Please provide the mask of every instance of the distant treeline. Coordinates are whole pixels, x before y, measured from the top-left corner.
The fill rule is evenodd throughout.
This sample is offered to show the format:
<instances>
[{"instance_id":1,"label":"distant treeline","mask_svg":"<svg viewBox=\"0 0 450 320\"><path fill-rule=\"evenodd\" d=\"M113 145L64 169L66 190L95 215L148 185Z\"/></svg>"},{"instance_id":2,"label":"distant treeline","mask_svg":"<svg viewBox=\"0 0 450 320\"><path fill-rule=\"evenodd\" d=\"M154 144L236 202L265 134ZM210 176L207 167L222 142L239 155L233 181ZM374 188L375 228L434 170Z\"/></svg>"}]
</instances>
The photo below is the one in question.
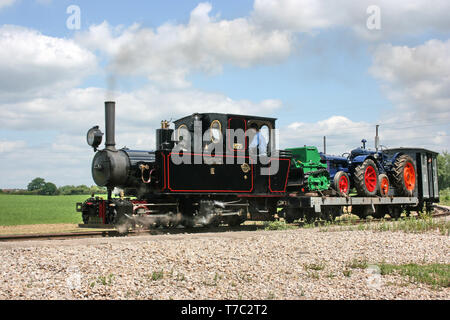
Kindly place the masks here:
<instances>
[{"instance_id":1,"label":"distant treeline","mask_svg":"<svg viewBox=\"0 0 450 320\"><path fill-rule=\"evenodd\" d=\"M63 186L58 188L56 185L50 182L46 182L43 178L34 178L28 185L27 189L6 189L0 190L0 193L12 194L21 195L89 195L93 193L98 194L104 194L107 192L106 188L95 186L87 187L89 186L83 185L75 186L71 185Z\"/></svg>"}]
</instances>

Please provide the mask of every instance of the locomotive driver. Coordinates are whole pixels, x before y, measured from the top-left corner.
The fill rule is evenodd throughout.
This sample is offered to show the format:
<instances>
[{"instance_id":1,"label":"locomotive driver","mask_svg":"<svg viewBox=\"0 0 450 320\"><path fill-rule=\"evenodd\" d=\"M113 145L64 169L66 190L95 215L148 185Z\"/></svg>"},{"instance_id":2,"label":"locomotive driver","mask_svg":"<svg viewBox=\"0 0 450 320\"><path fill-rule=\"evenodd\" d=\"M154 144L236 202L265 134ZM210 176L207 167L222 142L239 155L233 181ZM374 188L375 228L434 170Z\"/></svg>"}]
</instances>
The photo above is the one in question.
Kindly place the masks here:
<instances>
[{"instance_id":1,"label":"locomotive driver","mask_svg":"<svg viewBox=\"0 0 450 320\"><path fill-rule=\"evenodd\" d=\"M258 153L261 156L266 156L267 150L267 143L264 137L260 131L257 125L258 124L253 123L250 127L250 128L255 130L257 132L256 133L249 147L250 151L254 153L254 154Z\"/></svg>"}]
</instances>

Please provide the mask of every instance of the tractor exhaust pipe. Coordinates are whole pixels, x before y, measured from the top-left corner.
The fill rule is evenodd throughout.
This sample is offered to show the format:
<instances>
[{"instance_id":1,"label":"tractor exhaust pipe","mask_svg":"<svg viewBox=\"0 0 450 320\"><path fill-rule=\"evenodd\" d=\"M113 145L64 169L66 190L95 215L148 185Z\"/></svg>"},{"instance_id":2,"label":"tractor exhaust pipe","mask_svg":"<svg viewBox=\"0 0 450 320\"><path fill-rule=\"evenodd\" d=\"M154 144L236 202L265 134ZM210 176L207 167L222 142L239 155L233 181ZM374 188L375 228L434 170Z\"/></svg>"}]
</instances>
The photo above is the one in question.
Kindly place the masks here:
<instances>
[{"instance_id":1,"label":"tractor exhaust pipe","mask_svg":"<svg viewBox=\"0 0 450 320\"><path fill-rule=\"evenodd\" d=\"M105 102L105 119L106 135L106 139L105 143L106 149L114 151L116 150L115 147L116 143L115 142L115 102L113 101L109 101Z\"/></svg>"},{"instance_id":2,"label":"tractor exhaust pipe","mask_svg":"<svg viewBox=\"0 0 450 320\"><path fill-rule=\"evenodd\" d=\"M379 149L379 129L380 125L376 125L376 130L375 143L375 147L377 153Z\"/></svg>"}]
</instances>

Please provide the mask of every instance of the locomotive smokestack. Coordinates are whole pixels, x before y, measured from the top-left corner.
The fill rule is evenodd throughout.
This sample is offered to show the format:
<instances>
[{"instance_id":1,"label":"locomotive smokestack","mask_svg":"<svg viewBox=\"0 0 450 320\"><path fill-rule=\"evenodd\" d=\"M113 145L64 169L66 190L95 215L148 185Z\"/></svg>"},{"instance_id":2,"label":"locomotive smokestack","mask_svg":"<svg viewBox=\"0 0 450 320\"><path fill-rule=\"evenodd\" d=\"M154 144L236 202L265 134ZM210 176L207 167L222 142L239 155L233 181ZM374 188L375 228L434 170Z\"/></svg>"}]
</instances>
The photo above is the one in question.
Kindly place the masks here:
<instances>
[{"instance_id":1,"label":"locomotive smokestack","mask_svg":"<svg viewBox=\"0 0 450 320\"><path fill-rule=\"evenodd\" d=\"M105 119L106 135L106 139L105 143L106 149L113 150L115 150L115 102L113 101L108 101L106 102L105 103Z\"/></svg>"}]
</instances>

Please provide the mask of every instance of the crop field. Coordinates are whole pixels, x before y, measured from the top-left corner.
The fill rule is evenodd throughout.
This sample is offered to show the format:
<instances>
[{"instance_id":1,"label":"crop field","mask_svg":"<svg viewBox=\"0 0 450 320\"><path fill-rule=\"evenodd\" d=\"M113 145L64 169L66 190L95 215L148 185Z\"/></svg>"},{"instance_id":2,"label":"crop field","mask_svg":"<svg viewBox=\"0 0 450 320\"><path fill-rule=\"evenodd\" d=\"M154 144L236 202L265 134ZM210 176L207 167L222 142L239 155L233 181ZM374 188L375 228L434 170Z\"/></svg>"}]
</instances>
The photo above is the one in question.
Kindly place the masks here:
<instances>
[{"instance_id":1,"label":"crop field","mask_svg":"<svg viewBox=\"0 0 450 320\"><path fill-rule=\"evenodd\" d=\"M82 223L81 214L76 212L76 203L85 201L89 196L85 195L53 196L16 195L12 195L0 194L0 225L5 226L44 224L75 223Z\"/></svg>"}]
</instances>

